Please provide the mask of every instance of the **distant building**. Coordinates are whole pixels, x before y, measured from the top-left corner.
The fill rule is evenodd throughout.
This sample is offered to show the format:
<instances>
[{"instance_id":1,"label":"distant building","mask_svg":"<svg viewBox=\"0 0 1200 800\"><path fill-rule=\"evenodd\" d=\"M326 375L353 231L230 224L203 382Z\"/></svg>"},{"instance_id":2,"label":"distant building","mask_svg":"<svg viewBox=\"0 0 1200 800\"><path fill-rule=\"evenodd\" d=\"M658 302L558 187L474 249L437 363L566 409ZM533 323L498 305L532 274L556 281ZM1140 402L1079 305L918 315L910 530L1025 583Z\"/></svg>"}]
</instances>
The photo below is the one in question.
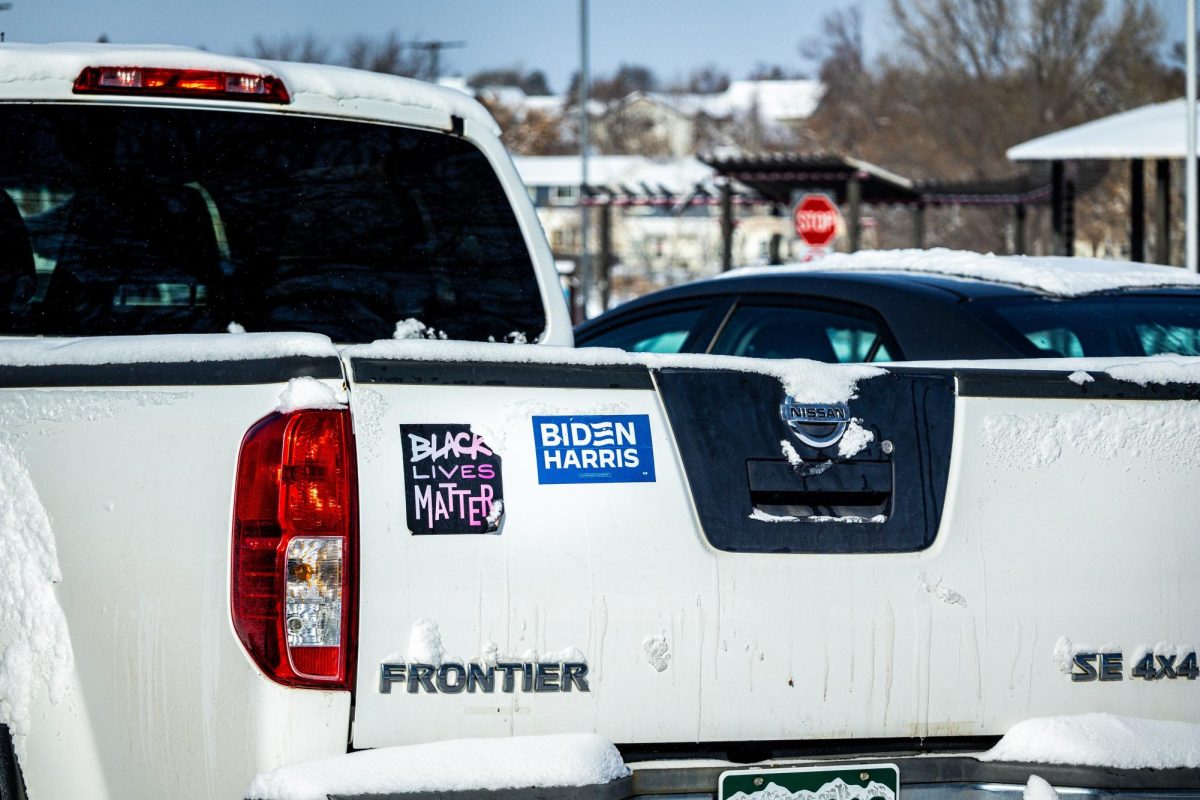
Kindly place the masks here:
<instances>
[{"instance_id":1,"label":"distant building","mask_svg":"<svg viewBox=\"0 0 1200 800\"><path fill-rule=\"evenodd\" d=\"M655 158L640 156L595 156L589 159L588 202L593 208L589 250L598 265L601 253L604 206L609 208L612 298L615 303L655 288L715 273L720 269L722 246L718 203L719 191L713 170L693 157ZM514 162L530 194L556 259L572 268L580 257L580 164L578 156L516 156ZM741 264L768 263L772 237L781 237L781 258L795 259L801 254L788 217L772 216L769 205L745 202L740 205L734 238L735 262Z\"/></svg>"},{"instance_id":2,"label":"distant building","mask_svg":"<svg viewBox=\"0 0 1200 800\"><path fill-rule=\"evenodd\" d=\"M724 92L708 94L676 92L635 92L622 101L619 112L645 121L649 126L649 134L665 142L671 155L684 155L715 147L736 145L745 138L748 127L761 126L760 139L784 135L804 123L816 109L824 92L823 84L814 80L741 80L732 82ZM602 130L607 121L601 118L596 124Z\"/></svg>"},{"instance_id":3,"label":"distant building","mask_svg":"<svg viewBox=\"0 0 1200 800\"><path fill-rule=\"evenodd\" d=\"M757 133L760 140L782 138L804 124L816 109L824 93L823 83L815 80L740 80L732 82L725 91L717 93L659 92L634 92L613 105L592 100L590 111L597 140L618 139L612 130L613 126L640 123L644 140L664 143L666 154L681 156L721 146L746 145L749 133ZM492 107L503 107L517 123L525 121L531 112L570 122L566 97L562 95L527 95L522 89L512 86L489 86L472 88L461 78L443 78L441 83L474 96ZM761 146L759 141L749 143L750 147Z\"/></svg>"}]
</instances>

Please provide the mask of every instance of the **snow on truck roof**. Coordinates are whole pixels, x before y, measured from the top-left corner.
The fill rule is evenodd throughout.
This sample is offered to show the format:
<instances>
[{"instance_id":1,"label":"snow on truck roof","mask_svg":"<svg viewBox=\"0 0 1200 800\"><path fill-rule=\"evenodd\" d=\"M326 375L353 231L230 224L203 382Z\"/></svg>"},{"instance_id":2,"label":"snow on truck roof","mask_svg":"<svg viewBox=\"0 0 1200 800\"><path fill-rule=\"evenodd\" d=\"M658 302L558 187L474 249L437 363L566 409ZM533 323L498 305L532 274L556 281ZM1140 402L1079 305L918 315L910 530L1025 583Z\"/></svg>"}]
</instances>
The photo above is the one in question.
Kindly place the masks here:
<instances>
[{"instance_id":1,"label":"snow on truck roof","mask_svg":"<svg viewBox=\"0 0 1200 800\"><path fill-rule=\"evenodd\" d=\"M856 271L869 272L898 272L988 282L1024 288L1053 296L1072 297L1101 292L1127 289L1179 287L1200 288L1200 276L1180 268L1130 262L1086 258L1051 256L1007 256L943 249L921 250L900 250L860 251L849 254L835 253L808 263L778 267L750 267L725 273L717 279L751 275L801 275L816 272Z\"/></svg>"},{"instance_id":2,"label":"snow on truck roof","mask_svg":"<svg viewBox=\"0 0 1200 800\"><path fill-rule=\"evenodd\" d=\"M217 54L191 48L163 45L118 45L82 43L30 44L0 43L0 100L80 100L71 87L84 68L100 66L206 70L279 77L293 99L286 108L291 111L357 116L380 116L380 106L425 110L459 117L497 133L495 122L483 107L462 92L411 79L337 66L273 61ZM270 110L270 106L255 103L255 110Z\"/></svg>"}]
</instances>

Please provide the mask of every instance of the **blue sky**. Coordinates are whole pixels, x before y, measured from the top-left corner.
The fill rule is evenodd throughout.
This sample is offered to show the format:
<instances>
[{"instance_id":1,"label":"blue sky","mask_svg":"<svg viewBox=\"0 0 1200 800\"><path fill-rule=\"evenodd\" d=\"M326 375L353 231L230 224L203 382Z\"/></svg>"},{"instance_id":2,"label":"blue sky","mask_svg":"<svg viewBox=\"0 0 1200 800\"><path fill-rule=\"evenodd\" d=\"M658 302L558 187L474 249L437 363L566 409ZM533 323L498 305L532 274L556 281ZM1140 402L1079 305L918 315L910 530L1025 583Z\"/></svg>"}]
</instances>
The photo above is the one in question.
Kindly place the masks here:
<instances>
[{"instance_id":1,"label":"blue sky","mask_svg":"<svg viewBox=\"0 0 1200 800\"><path fill-rule=\"evenodd\" d=\"M578 0L234 0L157 0L11 0L15 7L0 14L0 30L5 30L9 41L93 41L103 32L114 42L202 45L213 51L233 52L259 35L312 33L323 39L342 40L354 34L397 30L402 36L467 41L467 48L445 52L443 73L470 72L486 67L519 65L544 69L554 89L561 90L578 63ZM797 44L816 33L824 13L848 3L837 0L591 0L592 70L606 73L622 62L647 64L668 81L706 63L714 63L740 78L760 62L779 63L798 69L806 68ZM868 53L876 55L893 43L886 0L862 0ZM1154 0L1170 27L1171 40L1183 38L1185 0Z\"/></svg>"}]
</instances>

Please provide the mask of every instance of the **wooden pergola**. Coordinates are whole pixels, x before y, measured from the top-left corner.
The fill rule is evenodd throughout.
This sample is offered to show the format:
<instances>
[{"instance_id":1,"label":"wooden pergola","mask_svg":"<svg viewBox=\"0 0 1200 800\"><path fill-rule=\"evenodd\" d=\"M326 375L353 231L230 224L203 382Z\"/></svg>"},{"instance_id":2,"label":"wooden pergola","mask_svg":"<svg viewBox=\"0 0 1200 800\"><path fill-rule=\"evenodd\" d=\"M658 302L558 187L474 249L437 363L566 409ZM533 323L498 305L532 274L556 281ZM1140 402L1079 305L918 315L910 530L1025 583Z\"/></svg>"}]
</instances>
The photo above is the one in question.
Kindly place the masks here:
<instances>
[{"instance_id":1,"label":"wooden pergola","mask_svg":"<svg viewBox=\"0 0 1200 800\"><path fill-rule=\"evenodd\" d=\"M1053 220L1056 253L1073 255L1074 232L1072 204L1081 165L1098 162L1129 161L1130 221L1129 228L1131 261L1145 261L1147 241L1145 175L1147 162L1152 162L1155 175L1155 196L1154 211L1155 243L1154 262L1169 263L1170 248L1171 191L1170 161L1186 159L1186 103L1183 99L1144 106L1053 133L1016 145L1006 152L1011 161L1038 162L1048 165L1051 176Z\"/></svg>"},{"instance_id":2,"label":"wooden pergola","mask_svg":"<svg viewBox=\"0 0 1200 800\"><path fill-rule=\"evenodd\" d=\"M1026 252L1026 217L1028 206L1058 202L1058 208L1069 208L1054 187L1068 186L1072 193L1090 190L1102 179L1108 164L1101 162L1087 162L1072 168L1070 183L1055 179L1055 171L1036 166L1026 174L1009 178L966 181L932 181L916 182L859 159L828 153L772 153L768 154L701 155L700 160L714 169L721 192L721 219L723 242L723 269L729 269L732 262L733 198L735 185L745 186L762 200L786 207L791 205L799 191L826 191L833 195L838 205L844 208L850 251L860 250L862 205L907 205L912 211L912 246L924 247L925 212L928 207L1009 205L1014 210L1016 254ZM1055 216L1057 229L1072 222Z\"/></svg>"}]
</instances>

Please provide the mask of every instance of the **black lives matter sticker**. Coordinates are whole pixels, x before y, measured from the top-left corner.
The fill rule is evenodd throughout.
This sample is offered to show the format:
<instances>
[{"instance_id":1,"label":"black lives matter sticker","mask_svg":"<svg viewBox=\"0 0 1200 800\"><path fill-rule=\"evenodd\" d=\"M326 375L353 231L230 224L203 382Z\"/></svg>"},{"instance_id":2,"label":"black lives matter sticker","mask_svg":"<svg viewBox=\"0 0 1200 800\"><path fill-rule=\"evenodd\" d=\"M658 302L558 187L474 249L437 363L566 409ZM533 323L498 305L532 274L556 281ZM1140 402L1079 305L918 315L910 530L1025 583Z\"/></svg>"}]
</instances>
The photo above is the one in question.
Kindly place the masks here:
<instances>
[{"instance_id":1,"label":"black lives matter sticker","mask_svg":"<svg viewBox=\"0 0 1200 800\"><path fill-rule=\"evenodd\" d=\"M463 534L497 532L503 513L503 497L501 459L468 424L417 424L400 426L403 447L408 527L413 534Z\"/></svg>"}]
</instances>

